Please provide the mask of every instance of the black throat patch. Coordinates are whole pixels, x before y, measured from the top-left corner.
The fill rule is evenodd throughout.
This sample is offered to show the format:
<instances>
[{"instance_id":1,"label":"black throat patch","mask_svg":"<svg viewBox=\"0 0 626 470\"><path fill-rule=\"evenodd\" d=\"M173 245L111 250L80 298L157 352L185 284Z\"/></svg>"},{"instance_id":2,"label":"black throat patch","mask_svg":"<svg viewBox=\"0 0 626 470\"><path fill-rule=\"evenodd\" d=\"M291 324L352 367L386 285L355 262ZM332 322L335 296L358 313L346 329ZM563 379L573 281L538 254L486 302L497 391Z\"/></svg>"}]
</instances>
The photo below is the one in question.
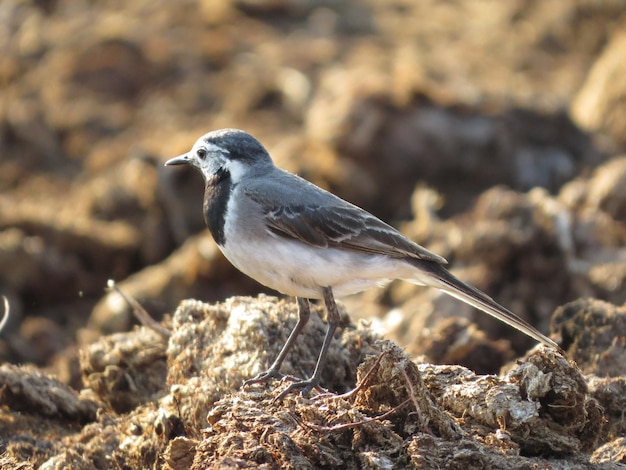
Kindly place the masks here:
<instances>
[{"instance_id":1,"label":"black throat patch","mask_svg":"<svg viewBox=\"0 0 626 470\"><path fill-rule=\"evenodd\" d=\"M206 181L203 209L205 221L215 241L218 245L222 246L226 243L224 228L228 201L233 188L232 180L228 171L224 170L219 170L214 176Z\"/></svg>"}]
</instances>

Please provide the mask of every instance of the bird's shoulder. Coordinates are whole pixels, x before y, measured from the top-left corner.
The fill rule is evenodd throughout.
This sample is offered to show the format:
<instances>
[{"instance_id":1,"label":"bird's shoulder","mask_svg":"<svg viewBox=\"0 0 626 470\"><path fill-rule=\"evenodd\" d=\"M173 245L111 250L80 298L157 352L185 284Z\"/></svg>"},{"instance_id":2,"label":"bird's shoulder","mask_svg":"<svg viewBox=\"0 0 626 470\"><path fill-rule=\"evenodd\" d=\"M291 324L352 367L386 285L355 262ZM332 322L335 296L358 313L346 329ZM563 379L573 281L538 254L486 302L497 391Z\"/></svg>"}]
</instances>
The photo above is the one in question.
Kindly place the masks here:
<instances>
[{"instance_id":1,"label":"bird's shoulder","mask_svg":"<svg viewBox=\"0 0 626 470\"><path fill-rule=\"evenodd\" d=\"M365 253L378 254L399 258L413 258L429 260L441 264L447 264L446 260L413 242L392 227L368 212L297 176L277 168L275 173L249 181L241 190L245 196L261 207L266 228L274 235L297 240L312 246L340 248Z\"/></svg>"}]
</instances>

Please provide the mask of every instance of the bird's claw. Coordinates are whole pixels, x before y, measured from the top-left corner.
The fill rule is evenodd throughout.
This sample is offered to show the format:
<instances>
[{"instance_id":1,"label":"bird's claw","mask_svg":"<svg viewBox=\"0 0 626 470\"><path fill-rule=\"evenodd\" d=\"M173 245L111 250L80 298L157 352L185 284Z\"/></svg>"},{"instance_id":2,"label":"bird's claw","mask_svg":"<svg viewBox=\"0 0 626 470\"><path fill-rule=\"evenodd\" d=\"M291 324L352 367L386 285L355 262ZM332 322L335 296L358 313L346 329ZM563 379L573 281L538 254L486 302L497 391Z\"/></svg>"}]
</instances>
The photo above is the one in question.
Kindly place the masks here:
<instances>
[{"instance_id":1,"label":"bird's claw","mask_svg":"<svg viewBox=\"0 0 626 470\"><path fill-rule=\"evenodd\" d=\"M300 380L292 382L288 387L275 397L274 401L282 400L284 398L290 393L297 390L300 390L300 395L304 397L308 396L313 389L320 388L318 384L320 380L309 379L305 380Z\"/></svg>"},{"instance_id":2,"label":"bird's claw","mask_svg":"<svg viewBox=\"0 0 626 470\"><path fill-rule=\"evenodd\" d=\"M242 387L245 388L250 385L257 384L262 384L267 383L273 380L286 381L290 381L295 383L302 380L298 378L293 376L281 374L278 370L269 369L248 380L244 381Z\"/></svg>"},{"instance_id":3,"label":"bird's claw","mask_svg":"<svg viewBox=\"0 0 626 470\"><path fill-rule=\"evenodd\" d=\"M271 401L275 401L281 400L294 391L299 390L301 395L306 397L314 389L319 388L319 379L314 379L312 378L304 380L288 375L282 374L276 370L270 369L248 380L244 381L242 387L245 388L254 384L262 384L267 383L273 380L279 380L280 382L287 381L291 382L286 388Z\"/></svg>"},{"instance_id":4,"label":"bird's claw","mask_svg":"<svg viewBox=\"0 0 626 470\"><path fill-rule=\"evenodd\" d=\"M251 385L261 383L266 383L274 379L282 380L285 376L278 371L279 370L270 369L261 373L254 377L243 382L243 389Z\"/></svg>"}]
</instances>

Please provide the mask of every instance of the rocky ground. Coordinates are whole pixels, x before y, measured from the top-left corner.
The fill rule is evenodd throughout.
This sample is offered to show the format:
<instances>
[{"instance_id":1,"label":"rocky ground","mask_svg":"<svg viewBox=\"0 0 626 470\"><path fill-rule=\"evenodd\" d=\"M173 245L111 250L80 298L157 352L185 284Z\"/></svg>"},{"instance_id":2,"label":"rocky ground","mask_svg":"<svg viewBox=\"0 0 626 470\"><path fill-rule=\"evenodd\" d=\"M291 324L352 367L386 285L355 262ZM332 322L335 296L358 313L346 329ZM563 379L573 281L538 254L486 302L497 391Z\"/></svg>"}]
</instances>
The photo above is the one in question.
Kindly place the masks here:
<instances>
[{"instance_id":1,"label":"rocky ground","mask_svg":"<svg viewBox=\"0 0 626 470\"><path fill-rule=\"evenodd\" d=\"M5 468L559 468L626 468L626 61L626 7L619 1L526 1L234 0L116 2L3 0L0 17L0 293L8 299L10 318L0 337L0 467ZM530 339L436 291L399 283L343 300L343 325L333 341L322 383L328 392L273 400L286 383L241 388L242 382L269 366L295 322L296 306L237 272L220 254L202 223L202 179L190 170L163 167L164 160L187 150L201 134L221 127L240 127L260 138L278 163L378 215L424 246L448 259L456 275L485 291L558 341L566 355L536 347ZM325 328L320 307L284 365L283 372L302 377L310 375ZM164 332L136 326L131 307L116 293L105 290L110 278L161 322Z\"/></svg>"}]
</instances>

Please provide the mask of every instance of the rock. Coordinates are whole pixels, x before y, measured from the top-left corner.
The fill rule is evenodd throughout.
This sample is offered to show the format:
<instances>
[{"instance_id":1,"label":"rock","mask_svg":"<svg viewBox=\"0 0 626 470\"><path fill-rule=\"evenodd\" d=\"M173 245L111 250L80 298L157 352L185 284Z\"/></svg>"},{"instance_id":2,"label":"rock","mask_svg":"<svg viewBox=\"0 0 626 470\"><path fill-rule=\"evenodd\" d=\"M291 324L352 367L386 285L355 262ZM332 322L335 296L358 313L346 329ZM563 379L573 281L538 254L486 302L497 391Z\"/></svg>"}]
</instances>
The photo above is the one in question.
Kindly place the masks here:
<instances>
[{"instance_id":1,"label":"rock","mask_svg":"<svg viewBox=\"0 0 626 470\"><path fill-rule=\"evenodd\" d=\"M620 27L616 27L602 53L593 65L583 85L577 94L571 105L571 112L574 119L581 127L591 131L598 131L608 136L617 144L623 147L626 142L622 131L626 125L626 116L623 105L626 100L626 82L623 78L626 74L626 65L623 59L623 51L626 46L626 35L623 22Z\"/></svg>"}]
</instances>

